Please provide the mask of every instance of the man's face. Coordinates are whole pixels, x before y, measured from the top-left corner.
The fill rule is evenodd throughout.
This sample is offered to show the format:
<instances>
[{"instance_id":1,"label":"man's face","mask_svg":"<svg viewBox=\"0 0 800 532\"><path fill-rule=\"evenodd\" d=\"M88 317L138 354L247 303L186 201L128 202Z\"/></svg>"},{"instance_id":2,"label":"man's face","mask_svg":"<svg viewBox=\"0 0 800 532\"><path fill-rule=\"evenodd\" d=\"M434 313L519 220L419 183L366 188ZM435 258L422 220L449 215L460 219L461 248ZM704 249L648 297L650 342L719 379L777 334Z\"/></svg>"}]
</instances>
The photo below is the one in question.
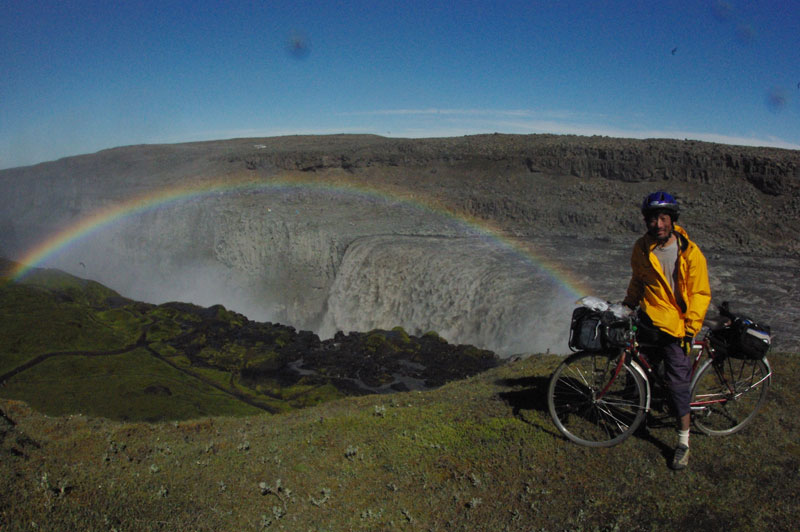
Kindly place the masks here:
<instances>
[{"instance_id":1,"label":"man's face","mask_svg":"<svg viewBox=\"0 0 800 532\"><path fill-rule=\"evenodd\" d=\"M663 242L669 239L672 233L673 227L671 216L664 212L660 212L645 217L645 222L647 226L647 230L650 235L658 241Z\"/></svg>"}]
</instances>

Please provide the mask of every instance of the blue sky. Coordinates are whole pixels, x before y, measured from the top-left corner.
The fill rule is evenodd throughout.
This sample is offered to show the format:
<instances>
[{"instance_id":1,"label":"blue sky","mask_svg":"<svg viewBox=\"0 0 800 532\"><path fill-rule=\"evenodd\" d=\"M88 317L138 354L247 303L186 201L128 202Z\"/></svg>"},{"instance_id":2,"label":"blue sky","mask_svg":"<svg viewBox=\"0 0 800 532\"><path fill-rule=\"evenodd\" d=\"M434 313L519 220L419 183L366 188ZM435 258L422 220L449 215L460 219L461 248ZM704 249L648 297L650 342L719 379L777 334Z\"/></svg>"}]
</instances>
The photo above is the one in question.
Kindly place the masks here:
<instances>
[{"instance_id":1,"label":"blue sky","mask_svg":"<svg viewBox=\"0 0 800 532\"><path fill-rule=\"evenodd\" d=\"M639 1L346 1L85 1L3 0L0 22L0 169L123 145L314 133L371 133L395 137L455 136L485 132L602 135L643 138L662 137L800 149L800 0L747 2L743 0Z\"/></svg>"}]
</instances>

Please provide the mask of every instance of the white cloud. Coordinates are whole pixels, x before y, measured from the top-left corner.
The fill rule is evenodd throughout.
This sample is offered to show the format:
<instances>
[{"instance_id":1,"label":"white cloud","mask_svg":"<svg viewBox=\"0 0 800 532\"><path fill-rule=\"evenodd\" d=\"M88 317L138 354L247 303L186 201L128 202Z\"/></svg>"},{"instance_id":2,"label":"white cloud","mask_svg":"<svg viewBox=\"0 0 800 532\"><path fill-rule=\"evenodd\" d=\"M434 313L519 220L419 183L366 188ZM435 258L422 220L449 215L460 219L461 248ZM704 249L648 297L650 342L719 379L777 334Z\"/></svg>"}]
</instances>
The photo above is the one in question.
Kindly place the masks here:
<instances>
[{"instance_id":1,"label":"white cloud","mask_svg":"<svg viewBox=\"0 0 800 532\"><path fill-rule=\"evenodd\" d=\"M514 110L474 109L449 109L430 108L426 109L394 109L367 111L347 112L339 113L340 116L408 116L431 115L470 116L486 116L490 115L509 116L531 116L532 112L528 110Z\"/></svg>"}]
</instances>

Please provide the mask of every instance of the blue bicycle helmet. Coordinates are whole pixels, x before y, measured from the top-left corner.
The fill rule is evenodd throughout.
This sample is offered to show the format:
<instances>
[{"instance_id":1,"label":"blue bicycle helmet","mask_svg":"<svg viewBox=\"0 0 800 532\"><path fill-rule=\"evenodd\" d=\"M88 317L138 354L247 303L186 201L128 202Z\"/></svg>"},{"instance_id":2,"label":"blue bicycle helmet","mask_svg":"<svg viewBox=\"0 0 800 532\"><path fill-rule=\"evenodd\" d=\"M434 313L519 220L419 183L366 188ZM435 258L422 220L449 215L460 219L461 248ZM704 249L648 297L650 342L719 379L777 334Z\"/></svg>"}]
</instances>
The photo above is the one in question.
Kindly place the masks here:
<instances>
[{"instance_id":1,"label":"blue bicycle helmet","mask_svg":"<svg viewBox=\"0 0 800 532\"><path fill-rule=\"evenodd\" d=\"M677 202L673 196L664 191L658 191L648 195L644 200L641 207L642 215L647 216L656 212L666 212L670 214L673 222L677 221L679 212L679 207Z\"/></svg>"}]
</instances>

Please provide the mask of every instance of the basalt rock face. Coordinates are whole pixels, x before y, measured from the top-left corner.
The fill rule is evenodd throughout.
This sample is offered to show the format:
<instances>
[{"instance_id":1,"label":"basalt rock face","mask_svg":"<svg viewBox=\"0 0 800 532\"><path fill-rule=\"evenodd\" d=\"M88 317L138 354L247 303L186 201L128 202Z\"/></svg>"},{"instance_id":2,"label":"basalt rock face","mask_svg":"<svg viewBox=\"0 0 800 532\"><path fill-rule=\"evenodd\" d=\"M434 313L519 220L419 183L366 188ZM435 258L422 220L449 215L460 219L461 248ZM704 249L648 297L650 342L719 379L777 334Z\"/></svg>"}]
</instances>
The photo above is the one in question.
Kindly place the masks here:
<instances>
[{"instance_id":1,"label":"basalt rock face","mask_svg":"<svg viewBox=\"0 0 800 532\"><path fill-rule=\"evenodd\" d=\"M641 140L569 136L497 134L435 139L394 139L365 135L304 136L126 147L0 172L0 251L17 260L51 236L86 220L100 209L131 211L131 198L160 198L174 186L190 190L212 181L223 188L132 213L72 241L47 264L102 282L127 296L156 303L177 300L209 306L219 302L256 320L273 321L332 335L336 332L402 326L412 334L445 330L447 340L514 352L532 344L543 351L566 334L562 316L575 297L551 281L583 286L610 298L624 290L629 245L644 231L638 203L648 193L661 188L677 195L682 207L680 222L713 262L733 256L771 257L792 270L800 255L800 152L671 140ZM746 297L752 280L741 280L733 265L716 286L738 282L736 295ZM613 248L620 271L605 274L590 265L606 261L605 250ZM777 294L792 292L797 282L783 275ZM261 188L225 188L225 183L257 183ZM545 345L535 343L547 331L559 331ZM556 322L536 325L547 316ZM788 306L779 315L792 315Z\"/></svg>"},{"instance_id":2,"label":"basalt rock face","mask_svg":"<svg viewBox=\"0 0 800 532\"><path fill-rule=\"evenodd\" d=\"M280 152L265 151L256 155L230 157L229 161L240 160L249 168L271 167L289 170L316 171L332 168L351 170L375 166L406 167L428 167L436 165L464 165L479 166L502 163L515 166L522 162L530 173L541 173L588 178L601 178L629 182L656 181L682 181L712 184L726 178L738 178L748 182L763 193L777 196L789 191L800 175L800 156L792 151L775 149L736 147L689 141L616 139L601 137L484 135L457 139L390 140L382 141L373 138L357 147L342 146L334 149Z\"/></svg>"},{"instance_id":3,"label":"basalt rock face","mask_svg":"<svg viewBox=\"0 0 800 532\"><path fill-rule=\"evenodd\" d=\"M456 212L501 223L505 229L516 233L594 236L623 235L642 231L637 202L647 193L662 187L678 196L684 208L684 216L693 236L696 232L707 245L723 250L732 247L743 252L798 256L800 249L796 235L800 213L800 151L723 145L693 141L616 139L612 138L541 135L520 136L495 134L443 139L394 140L377 137L337 137L332 144L307 142L297 148L264 142L262 150L225 156L227 162L255 170L317 172L343 171L368 183L391 182L434 198Z\"/></svg>"},{"instance_id":4,"label":"basalt rock face","mask_svg":"<svg viewBox=\"0 0 800 532\"><path fill-rule=\"evenodd\" d=\"M173 145L124 147L28 167L0 171L0 184L5 192L0 200L0 226L5 228L0 247L6 250L25 246L27 229L38 226L40 231L103 205L188 179L195 181L247 172L256 179L273 177L288 171L312 174L322 182L338 173L367 186L390 184L425 197L454 212L500 223L503 229L522 233L597 236L628 234L641 231L641 221L636 208L641 196L659 187L678 195L684 208L684 217L692 235L699 231L709 246L735 246L744 252L799 255L800 247L794 235L800 227L800 151L733 146L690 141L624 139L545 135L494 135L437 139L389 139L375 136L347 135L249 139Z\"/></svg>"}]
</instances>

